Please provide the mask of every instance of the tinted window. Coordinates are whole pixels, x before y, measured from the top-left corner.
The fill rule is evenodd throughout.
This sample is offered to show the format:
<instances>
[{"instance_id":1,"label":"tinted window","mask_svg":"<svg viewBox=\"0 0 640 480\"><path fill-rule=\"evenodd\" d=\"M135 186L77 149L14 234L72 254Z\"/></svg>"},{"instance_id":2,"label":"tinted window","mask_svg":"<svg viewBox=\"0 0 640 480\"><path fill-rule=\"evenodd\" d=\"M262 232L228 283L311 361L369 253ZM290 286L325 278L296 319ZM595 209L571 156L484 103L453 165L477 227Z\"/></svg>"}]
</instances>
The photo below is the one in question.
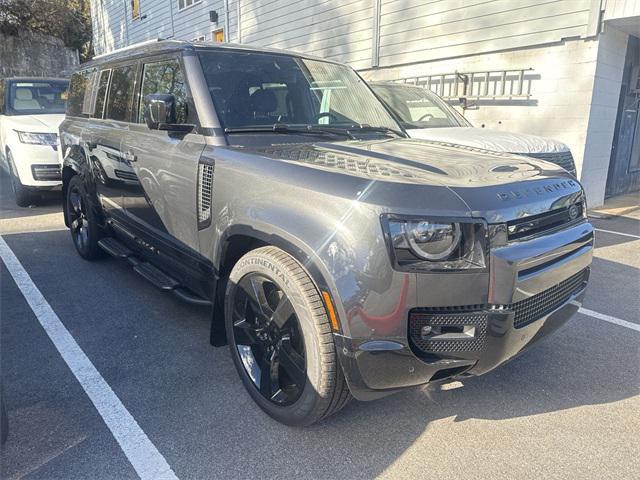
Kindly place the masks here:
<instances>
[{"instance_id":1,"label":"tinted window","mask_svg":"<svg viewBox=\"0 0 640 480\"><path fill-rule=\"evenodd\" d=\"M111 70L105 70L100 73L100 76L97 89L94 113L94 116L98 118L102 118L104 111L104 106L106 98L109 79L110 74Z\"/></svg>"},{"instance_id":2,"label":"tinted window","mask_svg":"<svg viewBox=\"0 0 640 480\"><path fill-rule=\"evenodd\" d=\"M142 100L147 94L174 94L176 102L176 115L177 123L186 123L187 112L186 101L186 87L184 78L180 64L176 58L172 60L146 64L144 67L141 96ZM144 123L144 106L141 100L140 105L138 122Z\"/></svg>"},{"instance_id":3,"label":"tinted window","mask_svg":"<svg viewBox=\"0 0 640 480\"><path fill-rule=\"evenodd\" d=\"M333 63L282 55L211 50L199 52L200 59L211 96L222 123L227 128L271 125L275 123L284 123L296 125L312 125L325 124L349 127L364 124L375 127L399 128L397 123L360 77L349 67Z\"/></svg>"},{"instance_id":4,"label":"tinted window","mask_svg":"<svg viewBox=\"0 0 640 480\"><path fill-rule=\"evenodd\" d=\"M68 98L67 110L67 114L73 116L81 116L85 102L85 98L87 91L87 86L90 72L84 71L76 73L72 76Z\"/></svg>"},{"instance_id":5,"label":"tinted window","mask_svg":"<svg viewBox=\"0 0 640 480\"><path fill-rule=\"evenodd\" d=\"M111 82L109 90L105 117L109 119L121 121L129 121L131 117L132 104L134 93L134 88L135 66L126 66L113 69L112 74Z\"/></svg>"}]
</instances>

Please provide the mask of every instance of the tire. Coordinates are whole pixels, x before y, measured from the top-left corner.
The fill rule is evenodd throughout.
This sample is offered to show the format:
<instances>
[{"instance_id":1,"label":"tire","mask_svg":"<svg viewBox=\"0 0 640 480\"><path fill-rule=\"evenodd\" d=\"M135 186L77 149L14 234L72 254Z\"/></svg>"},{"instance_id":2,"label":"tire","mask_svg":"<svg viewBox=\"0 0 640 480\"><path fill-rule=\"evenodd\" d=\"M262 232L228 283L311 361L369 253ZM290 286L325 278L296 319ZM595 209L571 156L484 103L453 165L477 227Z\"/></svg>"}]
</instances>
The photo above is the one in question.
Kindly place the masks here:
<instances>
[{"instance_id":1,"label":"tire","mask_svg":"<svg viewBox=\"0 0 640 480\"><path fill-rule=\"evenodd\" d=\"M305 426L312 424L337 412L349 402L351 396L338 360L328 317L319 293L307 272L293 257L276 247L262 247L246 254L233 267L227 284L225 302L225 326L233 361L245 387L252 398L269 416L286 425Z\"/></svg>"},{"instance_id":2,"label":"tire","mask_svg":"<svg viewBox=\"0 0 640 480\"><path fill-rule=\"evenodd\" d=\"M66 195L64 207L70 226L71 237L78 253L81 257L87 260L92 260L104 257L104 251L99 247L98 242L104 235L102 229L98 223L93 209L89 207L90 203L83 181L79 176L74 176L70 180L66 190Z\"/></svg>"},{"instance_id":3,"label":"tire","mask_svg":"<svg viewBox=\"0 0 640 480\"><path fill-rule=\"evenodd\" d=\"M30 191L21 183L19 178L13 157L10 151L7 151L7 162L8 164L12 190L14 194L16 205L22 207L28 207L33 203L34 197Z\"/></svg>"}]
</instances>

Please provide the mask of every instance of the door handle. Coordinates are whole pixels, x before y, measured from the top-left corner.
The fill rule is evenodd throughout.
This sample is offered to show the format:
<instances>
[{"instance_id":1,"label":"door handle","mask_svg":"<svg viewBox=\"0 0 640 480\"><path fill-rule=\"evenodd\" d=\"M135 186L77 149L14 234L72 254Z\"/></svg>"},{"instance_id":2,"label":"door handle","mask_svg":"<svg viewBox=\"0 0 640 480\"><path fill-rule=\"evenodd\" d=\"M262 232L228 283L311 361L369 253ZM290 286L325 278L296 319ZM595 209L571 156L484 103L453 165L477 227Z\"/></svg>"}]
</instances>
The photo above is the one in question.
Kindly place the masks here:
<instances>
[{"instance_id":1,"label":"door handle","mask_svg":"<svg viewBox=\"0 0 640 480\"><path fill-rule=\"evenodd\" d=\"M137 157L130 151L128 151L124 153L124 159L129 162L135 162L137 161Z\"/></svg>"}]
</instances>

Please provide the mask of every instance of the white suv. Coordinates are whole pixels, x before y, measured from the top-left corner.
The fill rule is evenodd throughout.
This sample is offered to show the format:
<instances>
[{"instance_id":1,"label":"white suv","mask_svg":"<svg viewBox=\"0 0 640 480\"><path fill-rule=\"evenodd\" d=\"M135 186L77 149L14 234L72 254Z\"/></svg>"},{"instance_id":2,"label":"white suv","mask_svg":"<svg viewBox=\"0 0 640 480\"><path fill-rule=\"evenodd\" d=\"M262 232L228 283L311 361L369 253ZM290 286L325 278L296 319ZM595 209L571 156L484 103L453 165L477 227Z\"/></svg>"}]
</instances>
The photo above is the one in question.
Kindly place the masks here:
<instances>
[{"instance_id":1,"label":"white suv","mask_svg":"<svg viewBox=\"0 0 640 480\"><path fill-rule=\"evenodd\" d=\"M33 203L35 195L38 191L61 188L61 166L58 151L57 129L64 118L69 81L62 79L29 77L31 78L10 78L0 79L0 164L9 174L17 205L27 206Z\"/></svg>"},{"instance_id":2,"label":"white suv","mask_svg":"<svg viewBox=\"0 0 640 480\"><path fill-rule=\"evenodd\" d=\"M374 82L370 84L374 91L387 105L394 114L399 122L406 130L410 137L440 144L450 144L502 153L512 153L549 161L562 167L576 177L576 168L572 155L568 146L560 141L540 136L479 128L476 128L441 98L429 89L413 85L385 82Z\"/></svg>"}]
</instances>

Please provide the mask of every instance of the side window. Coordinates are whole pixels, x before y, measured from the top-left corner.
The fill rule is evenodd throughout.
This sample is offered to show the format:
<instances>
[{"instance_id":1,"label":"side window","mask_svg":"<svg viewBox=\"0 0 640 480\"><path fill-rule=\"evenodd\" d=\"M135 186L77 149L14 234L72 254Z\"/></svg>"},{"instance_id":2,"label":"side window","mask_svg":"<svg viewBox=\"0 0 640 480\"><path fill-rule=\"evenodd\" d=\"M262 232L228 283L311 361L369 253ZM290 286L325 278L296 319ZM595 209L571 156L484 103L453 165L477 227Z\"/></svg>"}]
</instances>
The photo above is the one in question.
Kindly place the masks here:
<instances>
[{"instance_id":1,"label":"side window","mask_svg":"<svg viewBox=\"0 0 640 480\"><path fill-rule=\"evenodd\" d=\"M97 118L103 118L104 111L104 107L107 94L107 89L111 70L103 70L100 74L96 95L95 107L93 116Z\"/></svg>"},{"instance_id":2,"label":"side window","mask_svg":"<svg viewBox=\"0 0 640 480\"><path fill-rule=\"evenodd\" d=\"M66 114L72 116L82 116L83 107L85 102L85 95L87 91L88 76L88 72L84 71L85 72L79 72L72 75L70 83L70 89L67 104Z\"/></svg>"},{"instance_id":3,"label":"side window","mask_svg":"<svg viewBox=\"0 0 640 480\"><path fill-rule=\"evenodd\" d=\"M113 69L111 79L108 95L105 118L120 121L129 121L131 116L132 102L134 94L135 66L126 66Z\"/></svg>"},{"instance_id":4,"label":"side window","mask_svg":"<svg viewBox=\"0 0 640 480\"><path fill-rule=\"evenodd\" d=\"M186 123L187 115L186 99L187 99L185 82L182 70L178 59L144 64L140 106L138 114L138 123L144 123L144 97L149 94L174 94L176 102L176 119L177 123Z\"/></svg>"}]
</instances>

